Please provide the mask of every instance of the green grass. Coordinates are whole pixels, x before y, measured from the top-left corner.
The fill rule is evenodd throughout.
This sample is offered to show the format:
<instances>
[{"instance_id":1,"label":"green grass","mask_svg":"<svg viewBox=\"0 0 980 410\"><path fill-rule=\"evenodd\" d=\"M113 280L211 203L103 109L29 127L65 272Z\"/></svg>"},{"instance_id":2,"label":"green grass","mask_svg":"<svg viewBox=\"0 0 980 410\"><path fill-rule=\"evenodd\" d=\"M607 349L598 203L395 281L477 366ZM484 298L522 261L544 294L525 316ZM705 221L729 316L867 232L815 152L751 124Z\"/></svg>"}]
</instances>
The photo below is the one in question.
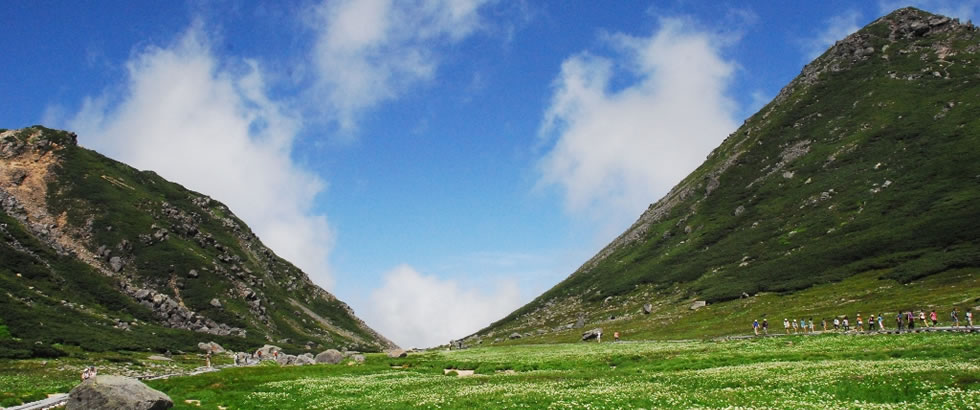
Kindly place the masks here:
<instances>
[{"instance_id":1,"label":"green grass","mask_svg":"<svg viewBox=\"0 0 980 410\"><path fill-rule=\"evenodd\" d=\"M948 334L908 334L902 335L853 336L847 335L798 336L719 342L682 342L588 343L510 346L452 351L433 351L396 360L372 353L364 365L323 365L300 367L264 367L232 369L222 372L150 382L151 386L169 394L179 408L194 408L184 400L200 400L201 408L215 409L219 406L236 409L407 408L469 408L490 406L497 408L681 408L701 407L846 408L854 407L895 408L968 408L980 405L980 339L976 335ZM463 378L445 374L446 369L475 370L477 375Z\"/></svg>"}]
</instances>

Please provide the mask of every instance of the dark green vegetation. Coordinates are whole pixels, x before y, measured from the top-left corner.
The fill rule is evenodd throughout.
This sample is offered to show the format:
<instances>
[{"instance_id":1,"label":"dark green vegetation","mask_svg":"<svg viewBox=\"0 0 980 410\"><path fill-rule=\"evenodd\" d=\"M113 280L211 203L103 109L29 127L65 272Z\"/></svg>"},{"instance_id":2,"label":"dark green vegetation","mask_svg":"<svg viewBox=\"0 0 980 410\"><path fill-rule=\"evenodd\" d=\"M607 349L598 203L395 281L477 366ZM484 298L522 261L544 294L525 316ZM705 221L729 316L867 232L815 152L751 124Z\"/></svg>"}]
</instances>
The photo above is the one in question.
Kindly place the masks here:
<instances>
[{"instance_id":1,"label":"dark green vegetation","mask_svg":"<svg viewBox=\"0 0 980 410\"><path fill-rule=\"evenodd\" d=\"M226 206L147 171L142 172L76 145L74 134L37 126L0 135L0 309L0 358L60 357L64 345L78 346L87 351L195 351L199 342L212 340L231 349L251 350L271 341L289 351L341 347L376 352L391 344L357 319L345 304L313 284L302 271L274 254Z\"/></svg>"},{"instance_id":2,"label":"dark green vegetation","mask_svg":"<svg viewBox=\"0 0 980 410\"><path fill-rule=\"evenodd\" d=\"M889 404L903 408L967 408L980 404L979 340L976 335L910 334L906 335L789 337L720 342L587 343L480 348L458 351L434 351L397 359L371 354L364 365L323 365L298 368L258 367L150 382L153 387L168 393L179 407L191 408L187 400L199 400L201 408L280 409L366 408L479 408L490 404L495 408L644 408L760 407L765 408L819 408L864 407ZM476 375L458 378L469 370Z\"/></svg>"},{"instance_id":3,"label":"dark green vegetation","mask_svg":"<svg viewBox=\"0 0 980 410\"><path fill-rule=\"evenodd\" d=\"M686 322L690 303L697 299L713 304L773 293L784 296L827 284L840 285L839 292L827 291L818 299L797 300L804 305L782 310L761 308L752 310L752 316L798 314L820 304L823 309L808 314L854 314L861 308L838 294L851 293L845 280L861 275L870 294L856 295L867 309L890 311L938 306L947 314L954 304L962 310L978 305L977 274L980 270L980 116L980 33L975 27L914 9L902 9L878 20L834 46L807 67L774 100L727 138L700 167L642 215L635 225L562 282L532 302L477 334L483 338L540 330L551 332L582 314L592 323L607 321L609 316L635 315L646 302L674 312ZM940 293L919 294L922 304L901 306L885 296L910 292L872 292L880 287L910 286L938 275L955 282ZM644 324L648 332L669 334L662 319ZM742 330L753 318L747 315L737 325ZM718 330L700 326L703 333L718 334Z\"/></svg>"}]
</instances>

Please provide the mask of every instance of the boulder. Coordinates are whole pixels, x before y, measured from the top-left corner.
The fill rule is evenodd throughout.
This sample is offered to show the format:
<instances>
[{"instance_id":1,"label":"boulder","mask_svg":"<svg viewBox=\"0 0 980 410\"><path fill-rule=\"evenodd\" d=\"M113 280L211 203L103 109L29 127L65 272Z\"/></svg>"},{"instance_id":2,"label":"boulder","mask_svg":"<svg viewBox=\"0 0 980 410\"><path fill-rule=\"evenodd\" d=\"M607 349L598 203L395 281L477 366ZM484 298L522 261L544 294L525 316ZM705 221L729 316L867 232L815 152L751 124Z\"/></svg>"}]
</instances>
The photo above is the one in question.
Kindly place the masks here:
<instances>
[{"instance_id":1,"label":"boulder","mask_svg":"<svg viewBox=\"0 0 980 410\"><path fill-rule=\"evenodd\" d=\"M221 308L222 306L218 298L212 298L209 303L212 306L216 308Z\"/></svg>"},{"instance_id":2,"label":"boulder","mask_svg":"<svg viewBox=\"0 0 980 410\"><path fill-rule=\"evenodd\" d=\"M584 327L585 323L585 316L584 314L580 314L576 322L574 327L576 328L580 328Z\"/></svg>"},{"instance_id":3,"label":"boulder","mask_svg":"<svg viewBox=\"0 0 980 410\"><path fill-rule=\"evenodd\" d=\"M337 364L341 362L344 358L342 353L334 349L329 349L316 355L315 360L316 363L320 363Z\"/></svg>"},{"instance_id":4,"label":"boulder","mask_svg":"<svg viewBox=\"0 0 980 410\"><path fill-rule=\"evenodd\" d=\"M283 350L280 347L266 344L261 348L257 349L254 355L257 357L261 357L262 360L271 360L275 359L274 354L272 353Z\"/></svg>"},{"instance_id":5,"label":"boulder","mask_svg":"<svg viewBox=\"0 0 980 410\"><path fill-rule=\"evenodd\" d=\"M652 304L648 303L643 305L643 313L646 314L650 314L652 311Z\"/></svg>"},{"instance_id":6,"label":"boulder","mask_svg":"<svg viewBox=\"0 0 980 410\"><path fill-rule=\"evenodd\" d=\"M275 359L277 363L281 366L285 366L292 365L296 363L297 356L292 355L288 354L279 354L277 358Z\"/></svg>"},{"instance_id":7,"label":"boulder","mask_svg":"<svg viewBox=\"0 0 980 410\"><path fill-rule=\"evenodd\" d=\"M707 305L706 301L696 301L694 302L693 302L690 308L692 310L696 310L700 308L704 307Z\"/></svg>"},{"instance_id":8,"label":"boulder","mask_svg":"<svg viewBox=\"0 0 980 410\"><path fill-rule=\"evenodd\" d=\"M361 364L364 363L366 359L364 355L360 354L356 354L350 357L355 363Z\"/></svg>"},{"instance_id":9,"label":"boulder","mask_svg":"<svg viewBox=\"0 0 980 410\"><path fill-rule=\"evenodd\" d=\"M224 353L225 351L222 346L212 341L207 343L202 342L198 344L199 349L205 351L205 352L210 351L213 353Z\"/></svg>"},{"instance_id":10,"label":"boulder","mask_svg":"<svg viewBox=\"0 0 980 410\"><path fill-rule=\"evenodd\" d=\"M82 383L71 390L66 408L70 410L159 410L170 409L173 405L173 401L165 394L149 387L135 379L119 376L97 376Z\"/></svg>"},{"instance_id":11,"label":"boulder","mask_svg":"<svg viewBox=\"0 0 980 410\"><path fill-rule=\"evenodd\" d=\"M390 358L402 358L407 357L407 353L405 350L401 349L394 349L386 352L387 356Z\"/></svg>"},{"instance_id":12,"label":"boulder","mask_svg":"<svg viewBox=\"0 0 980 410\"><path fill-rule=\"evenodd\" d=\"M581 341L585 341L598 338L599 334L603 333L602 332L602 328L597 328L590 330L583 333Z\"/></svg>"},{"instance_id":13,"label":"boulder","mask_svg":"<svg viewBox=\"0 0 980 410\"><path fill-rule=\"evenodd\" d=\"M507 337L512 340L516 339L520 339L522 336L520 333L514 332Z\"/></svg>"},{"instance_id":14,"label":"boulder","mask_svg":"<svg viewBox=\"0 0 980 410\"><path fill-rule=\"evenodd\" d=\"M120 272L123 266L123 262L121 258L117 256L113 256L115 257L111 257L109 262L111 267L114 272Z\"/></svg>"},{"instance_id":15,"label":"boulder","mask_svg":"<svg viewBox=\"0 0 980 410\"><path fill-rule=\"evenodd\" d=\"M315 360L314 356L310 353L304 353L304 354L297 356L293 364L296 365L305 365L314 364Z\"/></svg>"}]
</instances>

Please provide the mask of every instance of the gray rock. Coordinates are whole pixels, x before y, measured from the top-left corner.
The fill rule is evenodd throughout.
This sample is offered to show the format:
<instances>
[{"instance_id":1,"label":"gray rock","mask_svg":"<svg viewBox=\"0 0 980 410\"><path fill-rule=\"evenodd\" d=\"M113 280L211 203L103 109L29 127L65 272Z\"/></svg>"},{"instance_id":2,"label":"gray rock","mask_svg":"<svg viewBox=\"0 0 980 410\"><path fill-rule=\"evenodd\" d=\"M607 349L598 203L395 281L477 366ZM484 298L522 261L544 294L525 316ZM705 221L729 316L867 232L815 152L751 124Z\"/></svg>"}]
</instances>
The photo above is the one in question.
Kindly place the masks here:
<instances>
[{"instance_id":1,"label":"gray rock","mask_svg":"<svg viewBox=\"0 0 980 410\"><path fill-rule=\"evenodd\" d=\"M587 341L589 340L598 338L599 336L602 332L602 328L597 328L590 330L583 333L581 341Z\"/></svg>"},{"instance_id":2,"label":"gray rock","mask_svg":"<svg viewBox=\"0 0 980 410\"><path fill-rule=\"evenodd\" d=\"M402 358L407 357L407 353L405 350L401 349L394 349L386 352L388 358Z\"/></svg>"},{"instance_id":3,"label":"gray rock","mask_svg":"<svg viewBox=\"0 0 980 410\"><path fill-rule=\"evenodd\" d=\"M192 269L186 275L190 278L198 278L199 276L198 270Z\"/></svg>"},{"instance_id":4,"label":"gray rock","mask_svg":"<svg viewBox=\"0 0 980 410\"><path fill-rule=\"evenodd\" d=\"M356 363L360 364L364 363L366 359L364 355L360 354L356 354L350 357Z\"/></svg>"},{"instance_id":5,"label":"gray rock","mask_svg":"<svg viewBox=\"0 0 980 410\"><path fill-rule=\"evenodd\" d=\"M337 364L341 362L344 357L342 353L337 350L333 349L329 349L316 355L315 360L316 363L320 363Z\"/></svg>"},{"instance_id":6,"label":"gray rock","mask_svg":"<svg viewBox=\"0 0 980 410\"><path fill-rule=\"evenodd\" d=\"M209 303L212 306L217 308L221 308L223 306L217 298L212 298Z\"/></svg>"},{"instance_id":7,"label":"gray rock","mask_svg":"<svg viewBox=\"0 0 980 410\"><path fill-rule=\"evenodd\" d=\"M305 354L297 356L293 364L296 365L307 365L316 363L315 358L311 353L305 353Z\"/></svg>"},{"instance_id":8,"label":"gray rock","mask_svg":"<svg viewBox=\"0 0 980 410\"><path fill-rule=\"evenodd\" d=\"M213 353L224 353L225 351L222 346L212 341L206 343L202 342L198 344L198 348L204 351L210 351Z\"/></svg>"},{"instance_id":9,"label":"gray rock","mask_svg":"<svg viewBox=\"0 0 980 410\"><path fill-rule=\"evenodd\" d=\"M110 258L110 265L113 271L117 273L121 271L123 266L123 262L121 258L117 256L113 256L115 257Z\"/></svg>"},{"instance_id":10,"label":"gray rock","mask_svg":"<svg viewBox=\"0 0 980 410\"><path fill-rule=\"evenodd\" d=\"M173 401L165 394L149 387L135 379L119 376L98 376L85 381L71 390L66 408L70 410L164 410L173 407Z\"/></svg>"},{"instance_id":11,"label":"gray rock","mask_svg":"<svg viewBox=\"0 0 980 410\"><path fill-rule=\"evenodd\" d=\"M516 339L520 339L522 336L522 335L516 332L514 332L507 337L512 340Z\"/></svg>"},{"instance_id":12,"label":"gray rock","mask_svg":"<svg viewBox=\"0 0 980 410\"><path fill-rule=\"evenodd\" d=\"M274 360L274 352L283 350L280 347L266 344L261 348L257 349L254 355L257 357L261 357L262 360Z\"/></svg>"},{"instance_id":13,"label":"gray rock","mask_svg":"<svg viewBox=\"0 0 980 410\"><path fill-rule=\"evenodd\" d=\"M743 205L739 205L734 211L734 215L737 216L741 215L745 211L745 207Z\"/></svg>"},{"instance_id":14,"label":"gray rock","mask_svg":"<svg viewBox=\"0 0 980 410\"><path fill-rule=\"evenodd\" d=\"M646 314L650 314L652 311L652 304L648 303L643 305L643 313Z\"/></svg>"},{"instance_id":15,"label":"gray rock","mask_svg":"<svg viewBox=\"0 0 980 410\"><path fill-rule=\"evenodd\" d=\"M693 302L690 308L692 310L696 310L700 308L704 307L707 305L706 301L696 301L694 302Z\"/></svg>"},{"instance_id":16,"label":"gray rock","mask_svg":"<svg viewBox=\"0 0 980 410\"><path fill-rule=\"evenodd\" d=\"M277 363L281 366L286 366L295 364L298 357L293 355L287 354L279 354L277 358L275 359Z\"/></svg>"},{"instance_id":17,"label":"gray rock","mask_svg":"<svg viewBox=\"0 0 980 410\"><path fill-rule=\"evenodd\" d=\"M584 314L580 314L576 322L574 327L576 328L580 328L584 327L585 321L585 316Z\"/></svg>"}]
</instances>

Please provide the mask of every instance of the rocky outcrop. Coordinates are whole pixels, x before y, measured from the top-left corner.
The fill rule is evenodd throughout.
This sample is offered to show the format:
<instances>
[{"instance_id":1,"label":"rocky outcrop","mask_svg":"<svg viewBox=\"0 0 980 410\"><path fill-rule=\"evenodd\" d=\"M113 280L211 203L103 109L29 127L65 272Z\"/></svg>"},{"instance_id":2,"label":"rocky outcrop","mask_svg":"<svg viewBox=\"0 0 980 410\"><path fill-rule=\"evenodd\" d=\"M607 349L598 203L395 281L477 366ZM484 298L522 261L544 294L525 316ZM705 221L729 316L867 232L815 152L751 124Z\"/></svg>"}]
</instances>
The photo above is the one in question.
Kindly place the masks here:
<instances>
[{"instance_id":1,"label":"rocky outcrop","mask_svg":"<svg viewBox=\"0 0 980 410\"><path fill-rule=\"evenodd\" d=\"M71 390L69 394L69 399L66 406L67 410L164 410L173 407L173 401L165 394L149 387L135 379L119 376L98 376L85 381Z\"/></svg>"},{"instance_id":2,"label":"rocky outcrop","mask_svg":"<svg viewBox=\"0 0 980 410\"><path fill-rule=\"evenodd\" d=\"M123 291L131 296L144 306L148 308L159 318L170 327L190 330L224 336L233 335L245 337L245 330L220 323L192 311L179 303L170 296L151 289L139 288L129 285L123 285Z\"/></svg>"},{"instance_id":3,"label":"rocky outcrop","mask_svg":"<svg viewBox=\"0 0 980 410\"><path fill-rule=\"evenodd\" d=\"M602 333L602 328L596 328L588 331L584 332L581 338L582 341L586 341L599 338L599 337Z\"/></svg>"},{"instance_id":4,"label":"rocky outcrop","mask_svg":"<svg viewBox=\"0 0 980 410\"><path fill-rule=\"evenodd\" d=\"M316 363L337 364L341 362L344 358L343 354L337 350L333 349L329 349L316 355L315 360Z\"/></svg>"},{"instance_id":5,"label":"rocky outcrop","mask_svg":"<svg viewBox=\"0 0 980 410\"><path fill-rule=\"evenodd\" d=\"M394 349L386 352L387 357L392 358L403 358L407 356L407 352L405 350L401 349Z\"/></svg>"}]
</instances>

